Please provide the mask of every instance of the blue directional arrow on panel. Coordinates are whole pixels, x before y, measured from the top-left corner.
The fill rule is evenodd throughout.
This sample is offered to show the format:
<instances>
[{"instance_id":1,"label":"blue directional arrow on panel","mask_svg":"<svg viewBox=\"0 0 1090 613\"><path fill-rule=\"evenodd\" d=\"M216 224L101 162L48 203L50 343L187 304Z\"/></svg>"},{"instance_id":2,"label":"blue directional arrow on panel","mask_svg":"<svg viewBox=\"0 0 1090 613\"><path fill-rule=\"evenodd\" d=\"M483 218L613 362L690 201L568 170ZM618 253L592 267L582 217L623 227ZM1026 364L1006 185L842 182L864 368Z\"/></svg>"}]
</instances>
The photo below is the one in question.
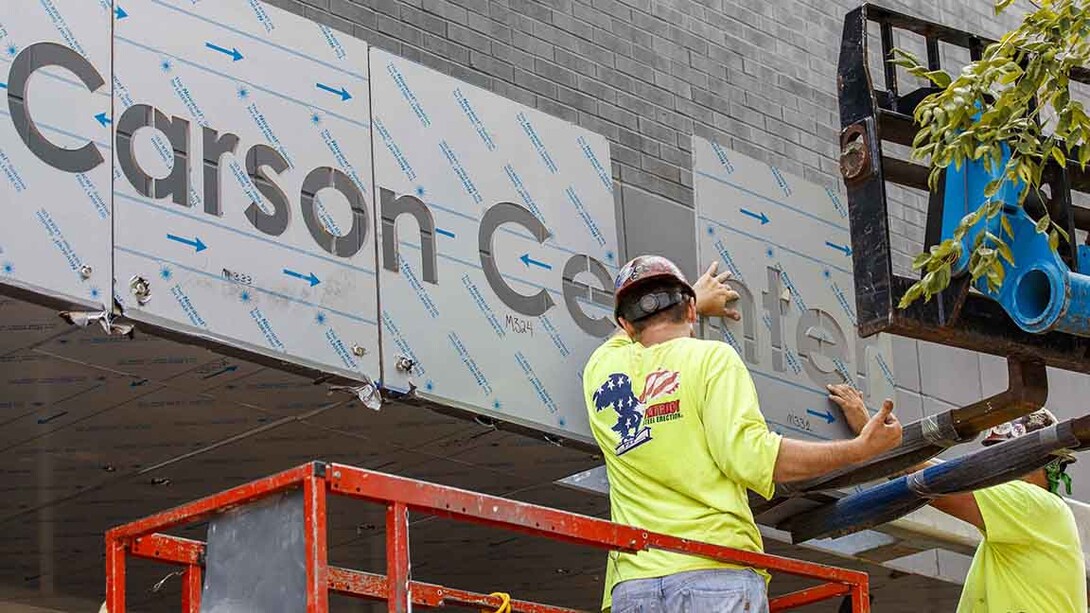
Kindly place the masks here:
<instances>
[{"instance_id":1,"label":"blue directional arrow on panel","mask_svg":"<svg viewBox=\"0 0 1090 613\"><path fill-rule=\"evenodd\" d=\"M527 267L534 266L548 270L552 270L552 266L548 264L534 259L530 257L529 253L525 253L519 258Z\"/></svg>"},{"instance_id":2,"label":"blue directional arrow on panel","mask_svg":"<svg viewBox=\"0 0 1090 613\"><path fill-rule=\"evenodd\" d=\"M349 101L352 97L343 86L339 90L330 86L321 83L317 83L316 86L319 89L341 97L342 101Z\"/></svg>"},{"instance_id":3,"label":"blue directional arrow on panel","mask_svg":"<svg viewBox=\"0 0 1090 613\"><path fill-rule=\"evenodd\" d=\"M192 239L181 237L171 234L167 234L166 237L169 240L193 247L196 253L207 249L207 245L200 239L196 237Z\"/></svg>"},{"instance_id":4,"label":"blue directional arrow on panel","mask_svg":"<svg viewBox=\"0 0 1090 613\"><path fill-rule=\"evenodd\" d=\"M221 53L233 58L233 61L237 62L244 58L237 48L233 48L229 49L206 41L205 46L209 49Z\"/></svg>"},{"instance_id":5,"label":"blue directional arrow on panel","mask_svg":"<svg viewBox=\"0 0 1090 613\"><path fill-rule=\"evenodd\" d=\"M740 212L745 215L753 218L760 221L761 225L767 224L770 220L764 212L759 213L759 214L741 207Z\"/></svg>"},{"instance_id":6,"label":"blue directional arrow on panel","mask_svg":"<svg viewBox=\"0 0 1090 613\"><path fill-rule=\"evenodd\" d=\"M283 274L301 280L307 281L311 287L318 285L320 281L313 272L306 275L289 269L283 269Z\"/></svg>"},{"instance_id":7,"label":"blue directional arrow on panel","mask_svg":"<svg viewBox=\"0 0 1090 613\"><path fill-rule=\"evenodd\" d=\"M812 409L807 409L807 413L812 416L825 420L829 424L833 423L837 418L827 408L824 413L819 412Z\"/></svg>"}]
</instances>

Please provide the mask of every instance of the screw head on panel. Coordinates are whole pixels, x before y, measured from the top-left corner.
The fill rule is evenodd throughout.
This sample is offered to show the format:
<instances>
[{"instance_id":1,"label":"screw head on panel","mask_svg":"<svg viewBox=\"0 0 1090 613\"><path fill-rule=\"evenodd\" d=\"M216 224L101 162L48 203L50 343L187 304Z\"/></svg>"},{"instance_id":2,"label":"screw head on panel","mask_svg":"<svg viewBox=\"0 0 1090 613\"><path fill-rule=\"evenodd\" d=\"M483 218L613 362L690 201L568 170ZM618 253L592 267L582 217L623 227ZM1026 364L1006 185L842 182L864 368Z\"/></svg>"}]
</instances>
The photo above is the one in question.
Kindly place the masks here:
<instances>
[{"instance_id":1,"label":"screw head on panel","mask_svg":"<svg viewBox=\"0 0 1090 613\"><path fill-rule=\"evenodd\" d=\"M150 284L145 278L138 276L133 276L130 281L130 290L137 299L139 305L145 305L150 299Z\"/></svg>"}]
</instances>

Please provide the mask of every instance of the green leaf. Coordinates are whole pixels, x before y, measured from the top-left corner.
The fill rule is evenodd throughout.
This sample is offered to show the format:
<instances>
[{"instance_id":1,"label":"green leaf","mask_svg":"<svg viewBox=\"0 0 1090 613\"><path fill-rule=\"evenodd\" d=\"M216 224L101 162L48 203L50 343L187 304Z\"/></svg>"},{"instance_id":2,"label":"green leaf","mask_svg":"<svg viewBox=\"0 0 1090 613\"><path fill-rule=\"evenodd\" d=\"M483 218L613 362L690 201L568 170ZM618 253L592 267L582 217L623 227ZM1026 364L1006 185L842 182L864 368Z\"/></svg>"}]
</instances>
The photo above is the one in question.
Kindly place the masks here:
<instances>
[{"instance_id":1,"label":"green leaf","mask_svg":"<svg viewBox=\"0 0 1090 613\"><path fill-rule=\"evenodd\" d=\"M1014 238L1014 232L1009 220L1007 216L1005 215L1001 217L1001 225L1003 230L1009 238Z\"/></svg>"},{"instance_id":2,"label":"green leaf","mask_svg":"<svg viewBox=\"0 0 1090 613\"><path fill-rule=\"evenodd\" d=\"M924 252L918 255L914 260L912 264L912 270L918 270L924 267L932 258L932 254Z\"/></svg>"},{"instance_id":3,"label":"green leaf","mask_svg":"<svg viewBox=\"0 0 1090 613\"><path fill-rule=\"evenodd\" d=\"M994 9L997 16L999 14L1013 4L1014 0L996 0Z\"/></svg>"},{"instance_id":4,"label":"green leaf","mask_svg":"<svg viewBox=\"0 0 1090 613\"><path fill-rule=\"evenodd\" d=\"M1062 227L1057 224L1053 223L1054 228L1060 235L1065 241L1070 242L1070 238L1068 234Z\"/></svg>"},{"instance_id":5,"label":"green leaf","mask_svg":"<svg viewBox=\"0 0 1090 613\"><path fill-rule=\"evenodd\" d=\"M898 308L902 309L906 308L918 299L923 294L923 287L921 282L917 282L908 289L899 302Z\"/></svg>"},{"instance_id":6,"label":"green leaf","mask_svg":"<svg viewBox=\"0 0 1090 613\"><path fill-rule=\"evenodd\" d=\"M936 278L935 284L936 282L937 291L941 291L946 289L949 286L951 278L951 267L948 263L935 270Z\"/></svg>"},{"instance_id":7,"label":"green leaf","mask_svg":"<svg viewBox=\"0 0 1090 613\"><path fill-rule=\"evenodd\" d=\"M1010 247L1004 242L998 242L997 249L1001 257L1013 268L1015 267L1015 262Z\"/></svg>"},{"instance_id":8,"label":"green leaf","mask_svg":"<svg viewBox=\"0 0 1090 613\"><path fill-rule=\"evenodd\" d=\"M1058 251L1059 241L1059 235L1054 231L1050 231L1048 235L1048 239L1050 248L1054 251Z\"/></svg>"},{"instance_id":9,"label":"green leaf","mask_svg":"<svg viewBox=\"0 0 1090 613\"><path fill-rule=\"evenodd\" d=\"M1051 222L1051 221L1048 215L1044 215L1036 224L1035 227L1037 233L1043 233L1047 231Z\"/></svg>"},{"instance_id":10,"label":"green leaf","mask_svg":"<svg viewBox=\"0 0 1090 613\"><path fill-rule=\"evenodd\" d=\"M922 76L929 80L937 86L944 89L949 87L952 81L951 75L942 70L931 70L933 71L924 72Z\"/></svg>"},{"instance_id":11,"label":"green leaf","mask_svg":"<svg viewBox=\"0 0 1090 613\"><path fill-rule=\"evenodd\" d=\"M1066 166L1066 159L1060 147L1054 146L1051 150L1051 154L1054 160L1062 167Z\"/></svg>"}]
</instances>

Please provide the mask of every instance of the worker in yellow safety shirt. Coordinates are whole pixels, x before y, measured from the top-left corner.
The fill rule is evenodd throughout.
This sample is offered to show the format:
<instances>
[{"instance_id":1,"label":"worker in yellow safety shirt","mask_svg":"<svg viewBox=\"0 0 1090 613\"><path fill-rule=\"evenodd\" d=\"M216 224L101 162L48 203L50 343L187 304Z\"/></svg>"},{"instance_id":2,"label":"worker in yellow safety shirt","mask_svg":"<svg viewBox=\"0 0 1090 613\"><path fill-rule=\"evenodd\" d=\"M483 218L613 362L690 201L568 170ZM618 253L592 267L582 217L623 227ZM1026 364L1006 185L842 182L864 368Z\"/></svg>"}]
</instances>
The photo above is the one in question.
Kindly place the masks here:
<instances>
[{"instance_id":1,"label":"worker in yellow safety shirt","mask_svg":"<svg viewBox=\"0 0 1090 613\"><path fill-rule=\"evenodd\" d=\"M1067 465L1076 461L1072 452L1062 449L1048 465L1017 480L971 492L942 496L931 501L930 505L945 513L974 525L983 536L973 559L957 609L957 613L1087 613L1087 584L1083 551L1073 513L1059 493L1062 484L1070 495L1070 478L1065 471ZM1047 408L991 428L981 442L986 446L1003 442L1056 424L1057 420ZM830 386L830 398L840 406L850 427L857 432L869 422L869 414L858 391L846 385ZM918 470L938 463L930 461L913 469Z\"/></svg>"},{"instance_id":2,"label":"worker in yellow safety shirt","mask_svg":"<svg viewBox=\"0 0 1090 613\"><path fill-rule=\"evenodd\" d=\"M890 400L854 440L811 442L784 438L767 429L750 375L737 353L728 343L693 338L697 315L741 318L728 304L739 296L724 283L728 274L717 275L713 264L693 287L673 263L659 256L639 256L622 267L615 281L615 316L622 329L592 354L583 373L584 392L592 433L605 454L613 521L675 536L756 552L762 551L762 541L749 506L747 489L769 499L776 483L810 478L869 459L900 444L902 433ZM608 557L603 608L619 613L691 611L695 612L760 613L768 611L767 573L697 557L656 550L634 553L612 552Z\"/></svg>"}]
</instances>

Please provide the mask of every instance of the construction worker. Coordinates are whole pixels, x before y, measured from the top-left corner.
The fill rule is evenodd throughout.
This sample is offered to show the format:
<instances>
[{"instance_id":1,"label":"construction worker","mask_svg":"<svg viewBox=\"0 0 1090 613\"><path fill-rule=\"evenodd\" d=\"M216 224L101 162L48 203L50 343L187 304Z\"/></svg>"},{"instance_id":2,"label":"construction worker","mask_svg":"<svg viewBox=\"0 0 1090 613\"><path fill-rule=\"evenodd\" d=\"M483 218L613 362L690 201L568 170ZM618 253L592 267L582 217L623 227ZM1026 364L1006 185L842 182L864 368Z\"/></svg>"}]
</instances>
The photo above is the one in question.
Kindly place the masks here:
<instances>
[{"instance_id":1,"label":"construction worker","mask_svg":"<svg viewBox=\"0 0 1090 613\"><path fill-rule=\"evenodd\" d=\"M1048 465L1017 480L972 492L942 496L931 501L931 506L947 514L972 524L981 531L983 538L974 556L957 609L958 613L1013 612L1085 613L1087 609L1086 572L1082 547L1073 513L1059 493L1062 484L1070 495L1070 478L1064 469L1076 460L1070 451L1061 450ZM986 446L1003 442L1056 424L1057 420L1046 408L990 429L981 443ZM847 385L830 386L830 399L840 406L850 427L857 432L868 422L869 416L860 393ZM939 463L930 461L911 470L920 470Z\"/></svg>"},{"instance_id":2,"label":"construction worker","mask_svg":"<svg viewBox=\"0 0 1090 613\"><path fill-rule=\"evenodd\" d=\"M760 411L754 385L743 362L728 343L693 338L697 315L741 318L729 305L739 296L724 284L728 274L717 275L714 263L693 287L673 263L659 256L640 256L625 264L615 280L615 317L623 329L594 352L583 373L584 391L592 432L605 455L613 521L671 535L751 551L762 552L762 540L748 504L748 489L768 498L774 493L774 483L811 478L869 458L899 445L902 427L893 415L890 400L855 440L816 443L785 438L770 431ZM760 613L768 610L766 572L681 554L655 550L635 554L611 552L607 565L604 610L653 612L701 611Z\"/></svg>"}]
</instances>

